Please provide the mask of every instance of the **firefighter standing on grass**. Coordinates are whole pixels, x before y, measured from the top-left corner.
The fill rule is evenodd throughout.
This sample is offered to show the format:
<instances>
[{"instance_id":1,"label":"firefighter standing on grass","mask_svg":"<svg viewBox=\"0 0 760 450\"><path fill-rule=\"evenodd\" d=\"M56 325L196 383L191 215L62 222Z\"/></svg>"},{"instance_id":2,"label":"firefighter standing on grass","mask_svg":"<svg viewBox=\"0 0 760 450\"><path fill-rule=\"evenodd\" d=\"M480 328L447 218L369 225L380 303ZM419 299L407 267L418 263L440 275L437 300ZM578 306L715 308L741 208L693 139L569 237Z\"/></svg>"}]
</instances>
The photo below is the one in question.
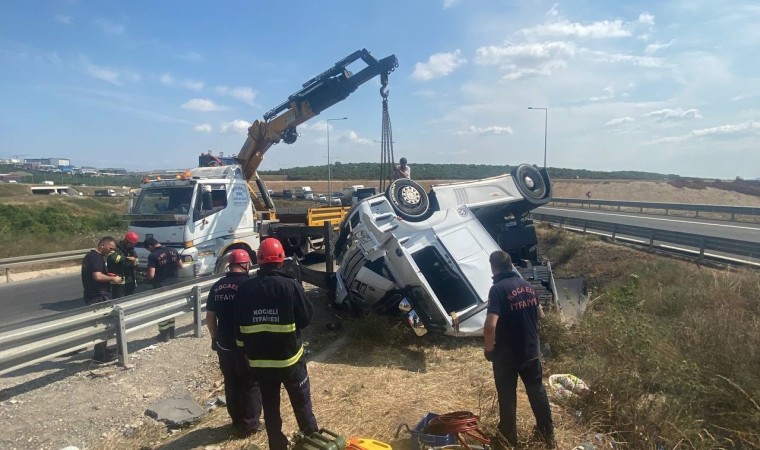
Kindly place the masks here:
<instances>
[{"instance_id":1,"label":"firefighter standing on grass","mask_svg":"<svg viewBox=\"0 0 760 450\"><path fill-rule=\"evenodd\" d=\"M260 418L262 407L259 386L252 378L245 354L236 344L235 332L234 308L240 285L248 279L251 261L248 251L237 249L231 252L229 258L229 271L211 287L206 304L206 323L212 339L212 350L217 352L220 369L224 377L226 405L234 426L245 435L250 435L262 430Z\"/></svg>"},{"instance_id":2,"label":"firefighter standing on grass","mask_svg":"<svg viewBox=\"0 0 760 450\"><path fill-rule=\"evenodd\" d=\"M151 281L154 289L175 284L178 280L178 270L182 268L182 262L180 256L177 251L169 247L163 247L156 239L151 237L144 240L144 246L150 253L148 257L147 270L146 278ZM173 318L158 323L159 335L159 340L163 342L167 342L174 337L175 331L175 321Z\"/></svg>"},{"instance_id":3,"label":"firefighter standing on grass","mask_svg":"<svg viewBox=\"0 0 760 450\"><path fill-rule=\"evenodd\" d=\"M130 231L125 234L124 239L116 243L116 250L108 255L107 260L107 269L109 273L113 273L121 277L121 283L113 283L111 287L112 289L112 299L120 298L134 293L136 285L135 270L137 263L137 256L133 246L139 241L139 237L134 231Z\"/></svg>"},{"instance_id":4,"label":"firefighter standing on grass","mask_svg":"<svg viewBox=\"0 0 760 450\"><path fill-rule=\"evenodd\" d=\"M269 446L270 450L285 450L288 446L288 439L282 431L282 419L280 415L280 389L283 384L288 394L300 431L307 435L318 430L317 422L312 410L309 378L305 361L301 330L309 324L313 316L313 310L300 282L279 271L285 256L281 243L276 238L268 238L261 242L257 256L260 268L256 276L243 283L239 288L235 303L236 337L241 341L255 380L259 382Z\"/></svg>"}]
</instances>

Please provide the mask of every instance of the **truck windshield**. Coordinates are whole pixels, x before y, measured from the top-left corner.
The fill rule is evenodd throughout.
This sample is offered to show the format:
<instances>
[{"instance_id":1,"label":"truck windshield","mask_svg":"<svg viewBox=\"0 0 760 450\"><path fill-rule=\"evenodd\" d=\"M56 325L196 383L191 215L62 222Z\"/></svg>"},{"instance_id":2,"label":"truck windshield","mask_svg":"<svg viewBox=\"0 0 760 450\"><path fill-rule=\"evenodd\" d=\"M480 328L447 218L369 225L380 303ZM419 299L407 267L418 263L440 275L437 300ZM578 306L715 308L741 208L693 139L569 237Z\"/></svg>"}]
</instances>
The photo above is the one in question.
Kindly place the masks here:
<instances>
[{"instance_id":1,"label":"truck windshield","mask_svg":"<svg viewBox=\"0 0 760 450\"><path fill-rule=\"evenodd\" d=\"M478 301L473 292L458 273L444 261L437 249L433 246L429 246L413 254L412 257L446 312L461 311L478 303Z\"/></svg>"},{"instance_id":2,"label":"truck windshield","mask_svg":"<svg viewBox=\"0 0 760 450\"><path fill-rule=\"evenodd\" d=\"M193 190L193 186L179 186L177 187L143 188L134 208L132 213L139 214L158 214L162 213L179 214L189 214Z\"/></svg>"}]
</instances>

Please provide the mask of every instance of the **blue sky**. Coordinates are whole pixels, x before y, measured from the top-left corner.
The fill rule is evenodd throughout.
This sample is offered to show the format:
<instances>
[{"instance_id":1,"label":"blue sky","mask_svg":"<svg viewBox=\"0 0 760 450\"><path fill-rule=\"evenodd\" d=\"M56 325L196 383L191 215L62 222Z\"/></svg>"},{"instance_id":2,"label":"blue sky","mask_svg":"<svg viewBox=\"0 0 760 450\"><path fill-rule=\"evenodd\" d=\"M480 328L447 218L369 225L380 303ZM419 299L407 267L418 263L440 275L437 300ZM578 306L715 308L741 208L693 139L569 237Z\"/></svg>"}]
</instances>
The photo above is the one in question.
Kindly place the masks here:
<instances>
[{"instance_id":1,"label":"blue sky","mask_svg":"<svg viewBox=\"0 0 760 450\"><path fill-rule=\"evenodd\" d=\"M528 110L528 106L548 108L548 166L602 170L637 170L705 177L760 177L760 4L748 1L575 1L419 0L286 2L236 1L219 2L50 0L0 2L0 157L68 157L76 165L149 169L192 167L206 149L235 155L245 139L247 125L299 89L302 83L357 49L367 48L377 59L395 53L401 65L390 77L390 106L396 157L405 156L411 161L510 164L544 162L544 110ZM349 117L329 123L331 157L340 162L379 161L381 121L379 79L362 85L352 96L298 128L301 136L295 145L279 144L270 150L261 168L269 169L326 163L326 118Z\"/></svg>"}]
</instances>

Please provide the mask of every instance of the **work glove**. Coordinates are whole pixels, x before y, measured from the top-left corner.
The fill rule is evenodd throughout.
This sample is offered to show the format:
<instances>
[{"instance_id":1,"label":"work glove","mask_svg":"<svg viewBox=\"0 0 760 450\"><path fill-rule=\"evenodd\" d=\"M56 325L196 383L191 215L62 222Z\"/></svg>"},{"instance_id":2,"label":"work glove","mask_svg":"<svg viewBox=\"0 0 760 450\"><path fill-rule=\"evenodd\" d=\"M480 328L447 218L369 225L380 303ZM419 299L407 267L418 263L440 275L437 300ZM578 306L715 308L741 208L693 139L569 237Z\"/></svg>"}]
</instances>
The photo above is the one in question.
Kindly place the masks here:
<instances>
[{"instance_id":1,"label":"work glove","mask_svg":"<svg viewBox=\"0 0 760 450\"><path fill-rule=\"evenodd\" d=\"M218 351L219 349L217 341L215 338L212 338L211 341L212 341L211 346L212 351Z\"/></svg>"},{"instance_id":2,"label":"work glove","mask_svg":"<svg viewBox=\"0 0 760 450\"><path fill-rule=\"evenodd\" d=\"M484 356L486 360L490 362L493 361L494 351L492 351L494 350L488 351L484 349Z\"/></svg>"}]
</instances>

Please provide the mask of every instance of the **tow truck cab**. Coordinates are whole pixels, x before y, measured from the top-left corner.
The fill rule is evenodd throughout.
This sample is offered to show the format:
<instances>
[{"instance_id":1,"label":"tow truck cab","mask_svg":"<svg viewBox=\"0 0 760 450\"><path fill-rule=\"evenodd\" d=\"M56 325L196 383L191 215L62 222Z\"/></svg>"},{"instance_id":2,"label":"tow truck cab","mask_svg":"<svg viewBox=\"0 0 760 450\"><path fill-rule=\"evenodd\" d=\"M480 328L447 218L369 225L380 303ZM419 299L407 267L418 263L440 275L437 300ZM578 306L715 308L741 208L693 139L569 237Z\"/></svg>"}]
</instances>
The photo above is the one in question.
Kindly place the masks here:
<instances>
[{"instance_id":1,"label":"tow truck cab","mask_svg":"<svg viewBox=\"0 0 760 450\"><path fill-rule=\"evenodd\" d=\"M152 236L164 246L176 248L182 258L183 266L179 273L180 279L210 274L217 270L223 256L233 249L239 248L247 250L255 261L255 251L259 244L259 222L256 221L247 183L243 177L238 164L214 167L201 167L190 170L178 179L164 180L143 180L140 195L128 217L130 221L129 230L137 233L142 240ZM148 250L140 242L135 248L139 259L138 272L145 272L147 267Z\"/></svg>"}]
</instances>

